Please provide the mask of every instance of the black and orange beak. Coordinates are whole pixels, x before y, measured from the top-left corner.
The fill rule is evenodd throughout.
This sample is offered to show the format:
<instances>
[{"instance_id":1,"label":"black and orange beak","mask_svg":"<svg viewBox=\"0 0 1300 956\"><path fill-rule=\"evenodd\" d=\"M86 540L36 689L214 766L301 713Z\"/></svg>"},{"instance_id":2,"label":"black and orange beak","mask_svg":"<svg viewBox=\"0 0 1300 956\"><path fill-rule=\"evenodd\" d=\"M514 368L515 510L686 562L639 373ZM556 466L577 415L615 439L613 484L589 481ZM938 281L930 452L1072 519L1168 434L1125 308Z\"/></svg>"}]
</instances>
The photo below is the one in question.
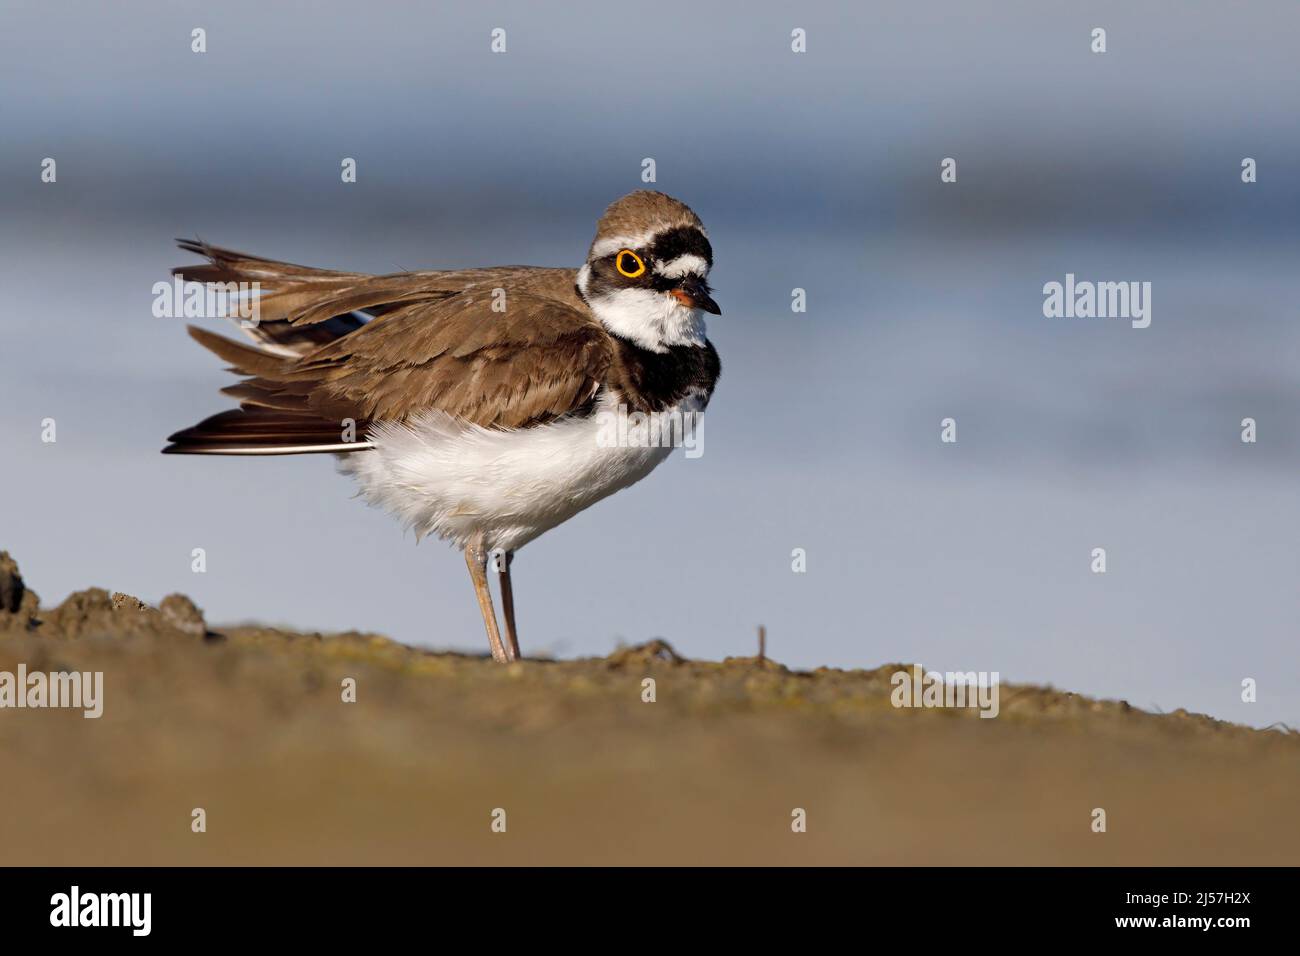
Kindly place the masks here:
<instances>
[{"instance_id":1,"label":"black and orange beak","mask_svg":"<svg viewBox=\"0 0 1300 956\"><path fill-rule=\"evenodd\" d=\"M708 286L701 279L689 278L684 280L676 287L671 290L670 294L689 307L703 310L715 315L721 315L720 306L710 297Z\"/></svg>"}]
</instances>

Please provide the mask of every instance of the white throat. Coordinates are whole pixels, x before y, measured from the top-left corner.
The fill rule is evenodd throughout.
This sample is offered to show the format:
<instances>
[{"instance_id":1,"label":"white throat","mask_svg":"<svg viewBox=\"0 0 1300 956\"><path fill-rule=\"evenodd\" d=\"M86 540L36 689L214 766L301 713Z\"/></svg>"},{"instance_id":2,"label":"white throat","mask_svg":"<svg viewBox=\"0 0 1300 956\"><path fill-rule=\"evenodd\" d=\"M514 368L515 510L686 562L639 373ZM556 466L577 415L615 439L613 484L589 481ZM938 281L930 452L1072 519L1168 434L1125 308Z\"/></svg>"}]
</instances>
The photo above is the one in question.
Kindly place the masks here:
<instances>
[{"instance_id":1,"label":"white throat","mask_svg":"<svg viewBox=\"0 0 1300 956\"><path fill-rule=\"evenodd\" d=\"M621 289L607 294L587 297L587 302L593 313L610 332L653 352L665 352L672 346L689 346L702 347L706 342L706 327L703 310L687 307L670 294L643 289ZM578 285L586 296L588 267L584 265L578 275Z\"/></svg>"}]
</instances>

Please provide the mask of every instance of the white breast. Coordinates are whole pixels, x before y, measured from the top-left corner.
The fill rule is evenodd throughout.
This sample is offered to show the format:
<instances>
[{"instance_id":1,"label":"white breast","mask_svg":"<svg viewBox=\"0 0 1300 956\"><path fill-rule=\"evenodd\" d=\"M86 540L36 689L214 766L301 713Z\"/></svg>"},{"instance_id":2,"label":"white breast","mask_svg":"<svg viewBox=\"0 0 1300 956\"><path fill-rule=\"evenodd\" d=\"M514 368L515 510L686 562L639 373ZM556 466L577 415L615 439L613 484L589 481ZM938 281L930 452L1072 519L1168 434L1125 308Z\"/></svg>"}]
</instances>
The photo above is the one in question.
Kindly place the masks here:
<instances>
[{"instance_id":1,"label":"white breast","mask_svg":"<svg viewBox=\"0 0 1300 956\"><path fill-rule=\"evenodd\" d=\"M463 547L474 534L484 532L486 548L512 551L609 495L645 477L673 451L670 447L653 447L645 425L631 427L624 442L610 445L607 424L617 409L617 396L604 394L594 416L563 419L552 424L514 430L490 429L464 423L439 412L428 412L404 424L381 423L368 432L374 449L343 456L340 468L355 478L366 501L388 511L421 536L432 533ZM691 398L672 412L698 412L703 405Z\"/></svg>"}]
</instances>

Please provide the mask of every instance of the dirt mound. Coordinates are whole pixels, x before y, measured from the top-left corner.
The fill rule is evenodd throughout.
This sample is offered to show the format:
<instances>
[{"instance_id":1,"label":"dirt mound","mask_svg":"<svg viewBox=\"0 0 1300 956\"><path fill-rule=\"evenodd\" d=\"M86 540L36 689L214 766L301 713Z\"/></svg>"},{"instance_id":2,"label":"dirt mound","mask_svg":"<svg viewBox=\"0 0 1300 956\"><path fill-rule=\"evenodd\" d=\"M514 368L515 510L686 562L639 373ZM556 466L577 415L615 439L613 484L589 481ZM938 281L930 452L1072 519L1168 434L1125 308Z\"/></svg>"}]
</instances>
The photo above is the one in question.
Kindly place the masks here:
<instances>
[{"instance_id":1,"label":"dirt mound","mask_svg":"<svg viewBox=\"0 0 1300 956\"><path fill-rule=\"evenodd\" d=\"M63 603L52 609L40 609L38 596L27 588L15 560L7 551L0 551L0 634L31 634L46 638L119 637L142 635L169 636L209 636L202 613L188 597L178 594L166 596L156 610L132 595L92 588L71 594Z\"/></svg>"},{"instance_id":2,"label":"dirt mound","mask_svg":"<svg viewBox=\"0 0 1300 956\"><path fill-rule=\"evenodd\" d=\"M1160 715L1051 689L1003 685L997 719L981 719L976 709L897 708L890 700L898 664L872 670L795 672L769 659L686 660L664 640L619 650L605 658L498 666L481 657L411 648L369 633L313 634L254 627L210 628L189 599L172 595L155 610L130 597L91 588L43 610L8 555L0 554L0 675L27 672L102 674L102 716L92 720L73 708L0 709L0 849L6 862L41 864L222 863L974 863L1282 864L1300 858L1294 809L1300 796L1300 734L1255 730L1181 712Z\"/></svg>"}]
</instances>

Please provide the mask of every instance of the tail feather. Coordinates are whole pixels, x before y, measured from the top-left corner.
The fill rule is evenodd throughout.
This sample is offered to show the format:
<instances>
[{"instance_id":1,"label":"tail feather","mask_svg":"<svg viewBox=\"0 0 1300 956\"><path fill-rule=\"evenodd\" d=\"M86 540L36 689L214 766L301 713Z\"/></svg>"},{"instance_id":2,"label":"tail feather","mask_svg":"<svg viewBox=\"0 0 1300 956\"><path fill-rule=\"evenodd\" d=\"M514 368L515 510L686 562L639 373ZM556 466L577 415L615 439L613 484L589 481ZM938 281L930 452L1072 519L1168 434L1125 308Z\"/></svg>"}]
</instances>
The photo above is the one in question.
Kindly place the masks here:
<instances>
[{"instance_id":1,"label":"tail feather","mask_svg":"<svg viewBox=\"0 0 1300 956\"><path fill-rule=\"evenodd\" d=\"M240 409L215 415L171 437L166 454L293 454L319 452L349 452L371 447L365 436L368 422L355 422L357 441L332 412L308 405L310 388L321 378L321 366L312 363L313 354L373 321L392 321L412 310L494 280L498 270L480 269L377 275L321 269L260 257L211 245L200 240L179 239L179 247L208 261L171 270L185 281L243 285L233 291L241 304L256 303L255 321L231 315L253 344L245 344L192 326L189 331L195 340L230 364L231 371L248 377L222 391L242 401Z\"/></svg>"},{"instance_id":2,"label":"tail feather","mask_svg":"<svg viewBox=\"0 0 1300 956\"><path fill-rule=\"evenodd\" d=\"M232 372L251 377L222 391L242 400L241 408L216 414L169 437L164 454L267 455L353 452L369 448L365 422L345 423L322 418L292 386L273 379L302 356L362 327L372 317L350 306L334 308L333 301L355 295L354 286L370 277L363 274L331 271L272 260L214 246L199 240L177 240L180 248L205 257L209 262L176 268L172 272L187 281L207 283L257 283L257 322L247 322L232 316L254 344L245 344L191 325L188 330L193 339L228 363ZM310 311L310 325L300 321Z\"/></svg>"},{"instance_id":3,"label":"tail feather","mask_svg":"<svg viewBox=\"0 0 1300 956\"><path fill-rule=\"evenodd\" d=\"M163 454L278 455L334 452L345 453L368 449L372 445L364 437L349 441L352 431L361 436L365 435L365 423L357 423L350 432L340 424L280 410L245 405L240 408L219 413L170 436Z\"/></svg>"}]
</instances>

